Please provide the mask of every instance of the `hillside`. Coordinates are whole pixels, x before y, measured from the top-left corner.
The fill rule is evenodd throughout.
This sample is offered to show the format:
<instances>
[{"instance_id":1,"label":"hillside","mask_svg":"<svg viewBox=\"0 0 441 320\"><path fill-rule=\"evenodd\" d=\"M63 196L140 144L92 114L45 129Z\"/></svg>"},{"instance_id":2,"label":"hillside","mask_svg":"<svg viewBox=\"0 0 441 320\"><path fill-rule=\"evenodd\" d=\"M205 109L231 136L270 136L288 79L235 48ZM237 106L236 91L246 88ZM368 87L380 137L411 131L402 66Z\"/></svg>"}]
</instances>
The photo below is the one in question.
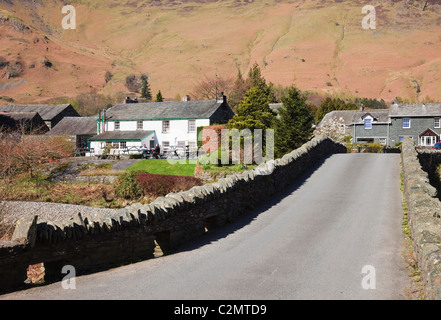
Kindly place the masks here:
<instances>
[{"instance_id":1,"label":"hillside","mask_svg":"<svg viewBox=\"0 0 441 320\"><path fill-rule=\"evenodd\" d=\"M133 0L125 2L99 0L69 1L76 9L76 30L64 30L61 26L63 1L27 0L23 1L3 0L0 4L0 96L0 104L7 103L8 97L22 103L43 101L58 97L74 97L81 93L94 91L108 95L127 91L124 85L126 75L148 73L153 94L160 90L168 100L190 93L200 78L207 76L235 77L239 68L244 75L253 63L258 62L267 81L282 85L294 84L301 89L321 94L336 94L347 97L358 96L392 101L397 96L413 101L441 100L441 1L391 0L370 2L377 8L376 30L365 30L361 27L363 1L303 0L299 1L257 0L211 0L151 1ZM104 81L107 70L114 76L109 82Z\"/></svg>"}]
</instances>

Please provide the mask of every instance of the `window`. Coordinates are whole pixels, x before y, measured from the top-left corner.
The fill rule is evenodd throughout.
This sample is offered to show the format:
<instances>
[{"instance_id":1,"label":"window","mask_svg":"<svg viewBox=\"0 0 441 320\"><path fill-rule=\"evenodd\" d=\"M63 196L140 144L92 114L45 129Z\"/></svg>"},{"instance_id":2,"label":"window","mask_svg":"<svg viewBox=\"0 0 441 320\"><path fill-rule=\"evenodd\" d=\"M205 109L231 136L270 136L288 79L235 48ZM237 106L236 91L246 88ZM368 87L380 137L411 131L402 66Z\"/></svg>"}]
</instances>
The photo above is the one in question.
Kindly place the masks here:
<instances>
[{"instance_id":1,"label":"window","mask_svg":"<svg viewBox=\"0 0 441 320\"><path fill-rule=\"evenodd\" d=\"M119 149L120 147L120 146L119 142L113 142L112 145L112 149Z\"/></svg>"},{"instance_id":2,"label":"window","mask_svg":"<svg viewBox=\"0 0 441 320\"><path fill-rule=\"evenodd\" d=\"M137 130L143 130L143 121L141 120L139 121L137 121Z\"/></svg>"},{"instance_id":3,"label":"window","mask_svg":"<svg viewBox=\"0 0 441 320\"><path fill-rule=\"evenodd\" d=\"M188 120L188 131L189 133L193 133L196 132L196 120Z\"/></svg>"},{"instance_id":4,"label":"window","mask_svg":"<svg viewBox=\"0 0 441 320\"><path fill-rule=\"evenodd\" d=\"M197 142L195 141L189 141L189 149L192 151L197 149Z\"/></svg>"},{"instance_id":5,"label":"window","mask_svg":"<svg viewBox=\"0 0 441 320\"><path fill-rule=\"evenodd\" d=\"M120 130L120 122L118 121L117 120L114 124L114 130Z\"/></svg>"},{"instance_id":6,"label":"window","mask_svg":"<svg viewBox=\"0 0 441 320\"><path fill-rule=\"evenodd\" d=\"M169 141L163 141L162 143L162 147L163 149L167 149L171 146L170 145Z\"/></svg>"},{"instance_id":7,"label":"window","mask_svg":"<svg viewBox=\"0 0 441 320\"><path fill-rule=\"evenodd\" d=\"M164 120L162 123L162 132L165 133L169 133L170 131L170 121L168 120Z\"/></svg>"},{"instance_id":8,"label":"window","mask_svg":"<svg viewBox=\"0 0 441 320\"><path fill-rule=\"evenodd\" d=\"M372 119L368 118L367 118L365 119L364 120L364 128L367 129L372 129Z\"/></svg>"},{"instance_id":9,"label":"window","mask_svg":"<svg viewBox=\"0 0 441 320\"><path fill-rule=\"evenodd\" d=\"M411 120L408 118L404 118L402 121L402 127L405 128L411 128Z\"/></svg>"},{"instance_id":10,"label":"window","mask_svg":"<svg viewBox=\"0 0 441 320\"><path fill-rule=\"evenodd\" d=\"M434 128L441 128L441 125L440 118L434 118Z\"/></svg>"},{"instance_id":11,"label":"window","mask_svg":"<svg viewBox=\"0 0 441 320\"><path fill-rule=\"evenodd\" d=\"M127 142L125 141L121 141L120 144L120 149L126 149L127 147Z\"/></svg>"}]
</instances>

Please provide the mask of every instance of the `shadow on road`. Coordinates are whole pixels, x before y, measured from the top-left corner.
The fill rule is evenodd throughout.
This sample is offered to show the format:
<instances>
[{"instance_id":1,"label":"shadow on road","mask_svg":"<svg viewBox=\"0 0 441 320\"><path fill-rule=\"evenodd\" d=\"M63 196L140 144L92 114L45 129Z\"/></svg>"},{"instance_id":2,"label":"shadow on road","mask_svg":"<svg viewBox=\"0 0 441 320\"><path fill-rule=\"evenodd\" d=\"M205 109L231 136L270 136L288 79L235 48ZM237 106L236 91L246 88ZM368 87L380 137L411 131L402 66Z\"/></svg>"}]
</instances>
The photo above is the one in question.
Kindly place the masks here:
<instances>
[{"instance_id":1,"label":"shadow on road","mask_svg":"<svg viewBox=\"0 0 441 320\"><path fill-rule=\"evenodd\" d=\"M268 210L279 203L285 198L301 187L317 169L321 167L331 156L329 156L322 159L301 175L288 187L281 193L265 201L264 203L249 211L244 213L235 220L233 222L227 223L223 226L208 232L203 235L189 241L173 251L169 253L169 255L181 252L190 251L197 249L208 244L213 243L241 229L252 222L254 220L262 213Z\"/></svg>"}]
</instances>

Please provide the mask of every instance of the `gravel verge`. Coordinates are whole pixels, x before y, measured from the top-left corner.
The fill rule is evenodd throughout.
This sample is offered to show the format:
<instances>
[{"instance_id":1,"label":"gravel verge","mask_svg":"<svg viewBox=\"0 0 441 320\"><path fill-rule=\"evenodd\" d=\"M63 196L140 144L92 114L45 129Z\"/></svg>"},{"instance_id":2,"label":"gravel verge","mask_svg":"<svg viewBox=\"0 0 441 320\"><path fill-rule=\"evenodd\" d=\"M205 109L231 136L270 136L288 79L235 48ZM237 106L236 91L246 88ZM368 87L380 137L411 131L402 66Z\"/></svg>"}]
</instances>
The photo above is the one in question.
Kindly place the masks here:
<instances>
[{"instance_id":1,"label":"gravel verge","mask_svg":"<svg viewBox=\"0 0 441 320\"><path fill-rule=\"evenodd\" d=\"M77 205L63 204L57 203L35 202L4 201L3 201L0 201L0 211L2 218L1 223L8 224L8 225L15 224L18 220L26 216L33 215L38 215L38 221L53 221L53 222L65 220L77 216L79 212L84 217L88 217L92 218L104 213L115 213L115 209L96 208Z\"/></svg>"}]
</instances>

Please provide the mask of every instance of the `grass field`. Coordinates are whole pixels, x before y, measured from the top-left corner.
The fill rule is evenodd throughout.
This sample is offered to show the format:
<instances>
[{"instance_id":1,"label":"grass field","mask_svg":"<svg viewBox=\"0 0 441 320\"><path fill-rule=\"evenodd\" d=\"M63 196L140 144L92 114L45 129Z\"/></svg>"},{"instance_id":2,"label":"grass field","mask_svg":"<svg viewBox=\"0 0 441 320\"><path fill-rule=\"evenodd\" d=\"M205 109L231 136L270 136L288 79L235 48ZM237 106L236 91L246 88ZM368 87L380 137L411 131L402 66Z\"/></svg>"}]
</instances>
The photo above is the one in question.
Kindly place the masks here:
<instances>
[{"instance_id":1,"label":"grass field","mask_svg":"<svg viewBox=\"0 0 441 320\"><path fill-rule=\"evenodd\" d=\"M190 164L174 163L176 164L171 163L166 159L152 159L148 160L144 160L136 163L127 170L139 170L154 174L172 175L181 176L194 176L196 164Z\"/></svg>"}]
</instances>

